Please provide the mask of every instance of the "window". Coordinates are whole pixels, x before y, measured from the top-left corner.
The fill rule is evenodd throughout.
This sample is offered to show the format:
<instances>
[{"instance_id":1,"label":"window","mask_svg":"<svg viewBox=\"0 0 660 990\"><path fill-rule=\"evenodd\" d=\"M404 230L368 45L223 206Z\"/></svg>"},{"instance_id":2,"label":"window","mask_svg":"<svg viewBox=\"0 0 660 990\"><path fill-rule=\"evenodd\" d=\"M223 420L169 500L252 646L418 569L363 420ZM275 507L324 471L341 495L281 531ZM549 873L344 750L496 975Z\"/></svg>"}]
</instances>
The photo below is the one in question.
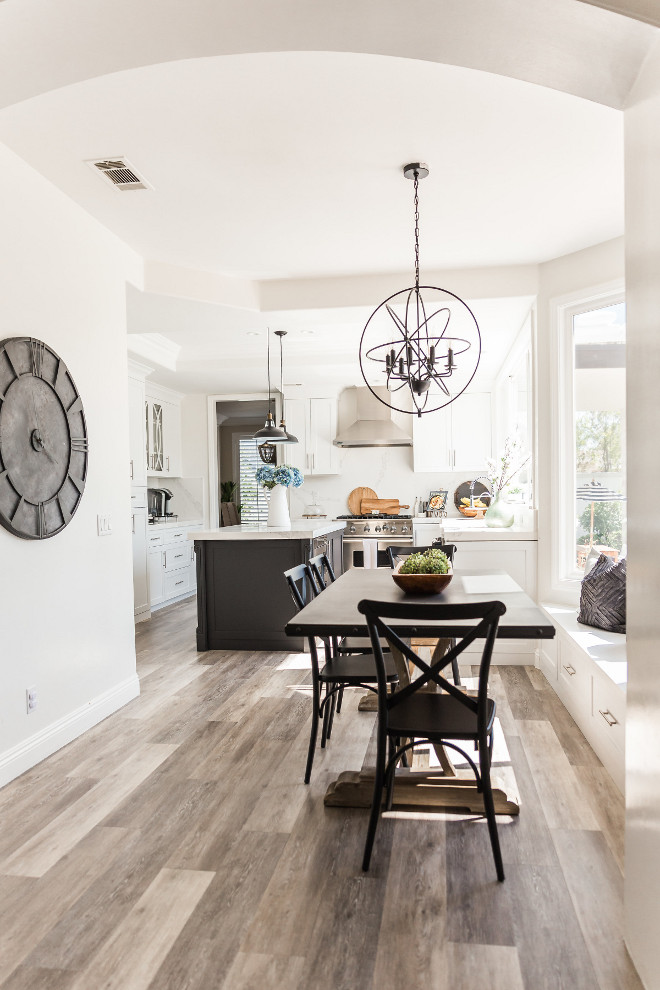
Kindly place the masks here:
<instances>
[{"instance_id":1,"label":"window","mask_svg":"<svg viewBox=\"0 0 660 990\"><path fill-rule=\"evenodd\" d=\"M239 503L241 507L241 523L267 523L268 505L264 489L256 482L256 471L262 463L257 447L258 443L251 435L236 437L234 441L238 448Z\"/></svg>"},{"instance_id":2,"label":"window","mask_svg":"<svg viewBox=\"0 0 660 990\"><path fill-rule=\"evenodd\" d=\"M574 435L576 568L582 572L590 547L594 547L617 560L626 543L625 458L625 303L617 303L573 314L573 409Z\"/></svg>"},{"instance_id":3,"label":"window","mask_svg":"<svg viewBox=\"0 0 660 990\"><path fill-rule=\"evenodd\" d=\"M576 602L590 549L593 545L614 559L619 558L626 544L625 457L625 304L622 290L604 288L588 298L572 298L557 302L557 378L555 383L556 413L552 426L553 444L556 453L552 469L549 512L552 540L550 546L551 565L549 593L558 601Z\"/></svg>"}]
</instances>

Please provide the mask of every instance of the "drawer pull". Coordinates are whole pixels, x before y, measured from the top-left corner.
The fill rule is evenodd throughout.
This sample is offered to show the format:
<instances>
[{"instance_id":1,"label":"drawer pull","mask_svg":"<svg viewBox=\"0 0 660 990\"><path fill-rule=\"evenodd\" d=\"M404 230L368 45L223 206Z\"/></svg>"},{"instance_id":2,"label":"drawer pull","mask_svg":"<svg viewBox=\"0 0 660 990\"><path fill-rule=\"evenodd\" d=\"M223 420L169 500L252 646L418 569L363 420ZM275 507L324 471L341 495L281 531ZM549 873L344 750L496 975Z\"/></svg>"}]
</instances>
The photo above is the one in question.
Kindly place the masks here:
<instances>
[{"instance_id":1,"label":"drawer pull","mask_svg":"<svg viewBox=\"0 0 660 990\"><path fill-rule=\"evenodd\" d=\"M158 536L150 538L150 542L155 542L159 540L160 540L160 536Z\"/></svg>"},{"instance_id":2,"label":"drawer pull","mask_svg":"<svg viewBox=\"0 0 660 990\"><path fill-rule=\"evenodd\" d=\"M184 534L181 532L174 534L173 535L175 538L180 537Z\"/></svg>"},{"instance_id":3,"label":"drawer pull","mask_svg":"<svg viewBox=\"0 0 660 990\"><path fill-rule=\"evenodd\" d=\"M175 586L176 586L180 585L184 583L184 580L181 580L177 582L176 581Z\"/></svg>"},{"instance_id":4,"label":"drawer pull","mask_svg":"<svg viewBox=\"0 0 660 990\"><path fill-rule=\"evenodd\" d=\"M599 709L599 713L605 720L610 727L619 724L618 720L614 717L612 713L608 710L603 711Z\"/></svg>"},{"instance_id":5,"label":"drawer pull","mask_svg":"<svg viewBox=\"0 0 660 990\"><path fill-rule=\"evenodd\" d=\"M174 559L177 559L183 557L184 555L185 554L182 553L174 555Z\"/></svg>"},{"instance_id":6,"label":"drawer pull","mask_svg":"<svg viewBox=\"0 0 660 990\"><path fill-rule=\"evenodd\" d=\"M576 674L576 670L572 667L573 666L569 664L567 665L563 665L563 667L569 675L569 676L573 676Z\"/></svg>"}]
</instances>

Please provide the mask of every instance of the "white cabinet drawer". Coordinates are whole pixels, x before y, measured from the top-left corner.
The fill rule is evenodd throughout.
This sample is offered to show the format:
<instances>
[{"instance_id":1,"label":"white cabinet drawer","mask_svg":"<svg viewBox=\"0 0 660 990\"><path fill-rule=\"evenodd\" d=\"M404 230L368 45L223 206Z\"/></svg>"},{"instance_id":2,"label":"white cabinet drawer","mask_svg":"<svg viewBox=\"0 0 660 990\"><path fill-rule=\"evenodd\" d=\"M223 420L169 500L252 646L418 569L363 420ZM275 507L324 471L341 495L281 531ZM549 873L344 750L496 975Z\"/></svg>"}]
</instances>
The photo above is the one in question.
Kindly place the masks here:
<instances>
[{"instance_id":1,"label":"white cabinet drawer","mask_svg":"<svg viewBox=\"0 0 660 990\"><path fill-rule=\"evenodd\" d=\"M155 533L148 530L147 535L147 547L150 548L155 547L159 547L163 545L163 533Z\"/></svg>"},{"instance_id":2,"label":"white cabinet drawer","mask_svg":"<svg viewBox=\"0 0 660 990\"><path fill-rule=\"evenodd\" d=\"M588 700L591 696L591 662L577 651L572 649L566 641L559 641L558 646L557 681L556 690L567 709L579 724L580 718L589 717L589 705Z\"/></svg>"},{"instance_id":3,"label":"white cabinet drawer","mask_svg":"<svg viewBox=\"0 0 660 990\"><path fill-rule=\"evenodd\" d=\"M188 529L187 527L179 527L181 528L170 529L165 532L164 537L165 537L164 542L168 544L186 541Z\"/></svg>"},{"instance_id":4,"label":"white cabinet drawer","mask_svg":"<svg viewBox=\"0 0 660 990\"><path fill-rule=\"evenodd\" d=\"M620 752L624 752L625 738L625 722L626 700L624 692L615 684L607 678L595 674L593 680L593 703L592 714L595 726L601 738L605 738Z\"/></svg>"},{"instance_id":5,"label":"white cabinet drawer","mask_svg":"<svg viewBox=\"0 0 660 990\"><path fill-rule=\"evenodd\" d=\"M190 566L169 573L165 573L163 585L164 595L165 600L184 594L192 589L192 575Z\"/></svg>"},{"instance_id":6,"label":"white cabinet drawer","mask_svg":"<svg viewBox=\"0 0 660 990\"><path fill-rule=\"evenodd\" d=\"M189 565L191 560L190 549L185 545L167 548L164 552L164 568L166 572L181 568Z\"/></svg>"}]
</instances>

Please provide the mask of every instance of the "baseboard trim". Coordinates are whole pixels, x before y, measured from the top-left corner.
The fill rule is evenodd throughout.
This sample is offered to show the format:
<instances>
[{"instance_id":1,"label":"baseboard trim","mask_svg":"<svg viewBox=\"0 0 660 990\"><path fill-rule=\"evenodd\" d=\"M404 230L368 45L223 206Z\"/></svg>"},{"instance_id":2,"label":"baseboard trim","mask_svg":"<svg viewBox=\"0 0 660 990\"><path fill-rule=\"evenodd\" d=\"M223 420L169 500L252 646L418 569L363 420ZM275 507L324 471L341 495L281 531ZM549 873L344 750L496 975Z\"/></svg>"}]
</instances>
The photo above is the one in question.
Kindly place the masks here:
<instances>
[{"instance_id":1,"label":"baseboard trim","mask_svg":"<svg viewBox=\"0 0 660 990\"><path fill-rule=\"evenodd\" d=\"M31 768L125 705L140 694L139 680L136 673L62 718L50 724L19 744L0 754L0 788Z\"/></svg>"}]
</instances>

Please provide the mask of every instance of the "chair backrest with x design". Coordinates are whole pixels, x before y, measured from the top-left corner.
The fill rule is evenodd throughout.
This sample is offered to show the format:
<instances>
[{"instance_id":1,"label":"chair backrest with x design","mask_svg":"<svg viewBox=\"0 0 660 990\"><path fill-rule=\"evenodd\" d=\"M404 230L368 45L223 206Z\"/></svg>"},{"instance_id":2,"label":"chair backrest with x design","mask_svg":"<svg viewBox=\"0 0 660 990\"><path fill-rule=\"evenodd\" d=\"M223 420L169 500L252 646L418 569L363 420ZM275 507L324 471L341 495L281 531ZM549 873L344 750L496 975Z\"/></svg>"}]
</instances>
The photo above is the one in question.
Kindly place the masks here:
<instances>
[{"instance_id":1,"label":"chair backrest with x design","mask_svg":"<svg viewBox=\"0 0 660 990\"><path fill-rule=\"evenodd\" d=\"M487 718L487 696L489 669L500 616L507 610L504 604L498 601L449 605L441 604L395 603L362 600L358 606L358 611L366 617L378 672L379 714L386 719L387 712L431 683L435 684L477 715L478 723ZM456 626L451 627L451 636L454 641L450 649L436 661L429 664L419 657L384 619L397 619L415 623L414 636L436 638L450 635L443 624L474 621L474 625L464 627L464 633L456 637ZM469 696L443 677L441 671L477 639L484 639L484 644L480 665L477 698ZM399 652L420 671L419 676L393 694L388 694L381 638L385 639L393 649Z\"/></svg>"},{"instance_id":2,"label":"chair backrest with x design","mask_svg":"<svg viewBox=\"0 0 660 990\"><path fill-rule=\"evenodd\" d=\"M337 579L329 559L326 553L322 553L309 559L308 566L316 579L318 590L323 590L327 587L328 583L332 583Z\"/></svg>"}]
</instances>

